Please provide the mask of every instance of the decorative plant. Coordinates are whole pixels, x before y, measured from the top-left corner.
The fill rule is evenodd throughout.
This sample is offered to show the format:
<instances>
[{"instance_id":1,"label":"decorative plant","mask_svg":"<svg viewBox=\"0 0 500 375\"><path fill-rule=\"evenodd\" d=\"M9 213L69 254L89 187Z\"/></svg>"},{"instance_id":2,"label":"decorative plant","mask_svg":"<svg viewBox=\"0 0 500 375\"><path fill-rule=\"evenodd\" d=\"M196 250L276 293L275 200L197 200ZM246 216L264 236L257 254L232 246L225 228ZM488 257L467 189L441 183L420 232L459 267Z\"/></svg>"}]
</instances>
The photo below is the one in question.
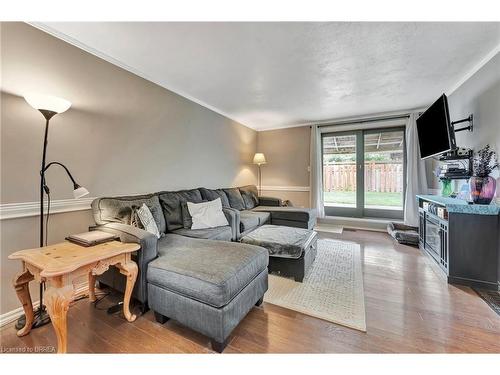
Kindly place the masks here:
<instances>
[{"instance_id":1,"label":"decorative plant","mask_svg":"<svg viewBox=\"0 0 500 375\"><path fill-rule=\"evenodd\" d=\"M452 193L451 179L447 178L441 177L441 171L442 171L440 166L439 166L434 170L434 175L440 180L441 184L441 196L442 196L446 197L451 195Z\"/></svg>"},{"instance_id":2,"label":"decorative plant","mask_svg":"<svg viewBox=\"0 0 500 375\"><path fill-rule=\"evenodd\" d=\"M474 176L481 177L488 177L492 171L499 167L496 152L491 149L489 144L483 148L477 151L473 159L473 166Z\"/></svg>"}]
</instances>

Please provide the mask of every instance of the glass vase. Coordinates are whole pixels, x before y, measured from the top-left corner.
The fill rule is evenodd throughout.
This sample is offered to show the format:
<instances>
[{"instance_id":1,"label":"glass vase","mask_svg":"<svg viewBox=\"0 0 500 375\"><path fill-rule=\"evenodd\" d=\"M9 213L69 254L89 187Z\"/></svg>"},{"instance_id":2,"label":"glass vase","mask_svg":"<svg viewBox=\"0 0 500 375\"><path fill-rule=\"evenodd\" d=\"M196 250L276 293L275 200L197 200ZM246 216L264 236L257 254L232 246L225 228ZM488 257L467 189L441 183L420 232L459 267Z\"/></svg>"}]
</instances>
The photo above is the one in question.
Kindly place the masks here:
<instances>
[{"instance_id":1,"label":"glass vase","mask_svg":"<svg viewBox=\"0 0 500 375\"><path fill-rule=\"evenodd\" d=\"M496 180L490 176L486 177L481 177L473 176L470 180L470 191L472 199L475 204L482 204L489 205L495 195L496 189Z\"/></svg>"},{"instance_id":2,"label":"glass vase","mask_svg":"<svg viewBox=\"0 0 500 375\"><path fill-rule=\"evenodd\" d=\"M452 185L451 180L444 179L442 180L441 181L442 186L441 191L441 196L445 197L449 197L452 193Z\"/></svg>"}]
</instances>

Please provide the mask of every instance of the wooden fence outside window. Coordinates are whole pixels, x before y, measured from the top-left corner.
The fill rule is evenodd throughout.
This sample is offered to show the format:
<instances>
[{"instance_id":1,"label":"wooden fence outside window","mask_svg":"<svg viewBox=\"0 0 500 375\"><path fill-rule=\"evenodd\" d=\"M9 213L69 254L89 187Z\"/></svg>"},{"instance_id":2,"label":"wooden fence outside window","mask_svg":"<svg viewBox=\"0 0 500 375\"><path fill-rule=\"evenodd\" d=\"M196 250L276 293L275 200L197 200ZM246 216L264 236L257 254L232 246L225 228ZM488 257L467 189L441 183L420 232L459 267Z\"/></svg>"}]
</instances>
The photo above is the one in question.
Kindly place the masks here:
<instances>
[{"instance_id":1,"label":"wooden fence outside window","mask_svg":"<svg viewBox=\"0 0 500 375\"><path fill-rule=\"evenodd\" d=\"M365 191L376 192L394 192L403 193L403 163L372 161L365 162ZM340 191L356 191L356 163L352 162L337 162L330 164L324 165L323 170L324 192Z\"/></svg>"}]
</instances>

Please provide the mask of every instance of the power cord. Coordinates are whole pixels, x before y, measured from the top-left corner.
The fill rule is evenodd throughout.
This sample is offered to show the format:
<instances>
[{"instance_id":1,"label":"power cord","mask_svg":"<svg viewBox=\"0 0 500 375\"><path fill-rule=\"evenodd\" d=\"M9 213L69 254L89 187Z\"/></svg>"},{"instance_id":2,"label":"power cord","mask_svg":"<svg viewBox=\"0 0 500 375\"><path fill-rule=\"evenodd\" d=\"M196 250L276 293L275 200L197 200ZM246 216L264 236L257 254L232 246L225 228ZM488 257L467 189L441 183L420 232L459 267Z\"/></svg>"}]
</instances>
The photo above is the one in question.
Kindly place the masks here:
<instances>
[{"instance_id":1,"label":"power cord","mask_svg":"<svg viewBox=\"0 0 500 375\"><path fill-rule=\"evenodd\" d=\"M108 309L106 308L99 308L98 305L100 302L111 294L111 292L107 292L102 294L101 294L100 298L98 298L93 302L94 308L101 311L106 310Z\"/></svg>"}]
</instances>

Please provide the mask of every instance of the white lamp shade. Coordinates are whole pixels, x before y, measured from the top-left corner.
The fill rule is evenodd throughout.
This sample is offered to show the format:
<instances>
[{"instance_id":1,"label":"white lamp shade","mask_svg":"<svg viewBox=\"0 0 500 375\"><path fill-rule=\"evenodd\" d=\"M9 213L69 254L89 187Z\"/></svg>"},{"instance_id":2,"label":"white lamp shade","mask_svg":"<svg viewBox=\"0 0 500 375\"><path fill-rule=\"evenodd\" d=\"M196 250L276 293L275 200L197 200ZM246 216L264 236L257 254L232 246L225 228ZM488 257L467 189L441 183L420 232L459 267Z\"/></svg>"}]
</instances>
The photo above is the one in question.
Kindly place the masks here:
<instances>
[{"instance_id":1,"label":"white lamp shade","mask_svg":"<svg viewBox=\"0 0 500 375\"><path fill-rule=\"evenodd\" d=\"M265 157L266 156L262 153L256 153L254 156L253 160L253 164L259 164L257 165L265 164L267 163Z\"/></svg>"},{"instance_id":2,"label":"white lamp shade","mask_svg":"<svg viewBox=\"0 0 500 375\"><path fill-rule=\"evenodd\" d=\"M71 102L64 99L49 95L33 94L28 95L24 96L25 100L34 108L38 110L44 110L51 111L56 113L60 113L64 112L70 108Z\"/></svg>"},{"instance_id":3,"label":"white lamp shade","mask_svg":"<svg viewBox=\"0 0 500 375\"><path fill-rule=\"evenodd\" d=\"M74 198L77 199L78 199L89 194L89 192L86 188L79 186L78 188L73 191Z\"/></svg>"}]
</instances>

